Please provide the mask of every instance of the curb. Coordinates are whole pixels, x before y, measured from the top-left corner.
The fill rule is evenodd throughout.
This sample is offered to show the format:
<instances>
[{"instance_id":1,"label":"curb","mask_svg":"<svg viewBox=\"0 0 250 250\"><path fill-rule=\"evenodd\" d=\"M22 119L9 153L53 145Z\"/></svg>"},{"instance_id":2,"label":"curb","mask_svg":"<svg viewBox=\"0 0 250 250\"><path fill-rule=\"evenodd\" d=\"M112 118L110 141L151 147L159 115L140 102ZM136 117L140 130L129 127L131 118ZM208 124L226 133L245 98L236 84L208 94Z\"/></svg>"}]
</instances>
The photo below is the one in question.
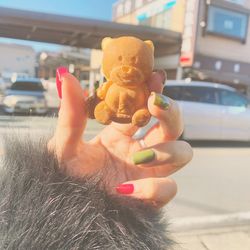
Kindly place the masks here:
<instances>
[{"instance_id":1,"label":"curb","mask_svg":"<svg viewBox=\"0 0 250 250\"><path fill-rule=\"evenodd\" d=\"M212 229L224 227L231 227L249 225L250 227L250 211L248 212L233 213L221 215L215 215L199 217L176 218L170 220L171 228L172 232L183 232L193 230Z\"/></svg>"}]
</instances>

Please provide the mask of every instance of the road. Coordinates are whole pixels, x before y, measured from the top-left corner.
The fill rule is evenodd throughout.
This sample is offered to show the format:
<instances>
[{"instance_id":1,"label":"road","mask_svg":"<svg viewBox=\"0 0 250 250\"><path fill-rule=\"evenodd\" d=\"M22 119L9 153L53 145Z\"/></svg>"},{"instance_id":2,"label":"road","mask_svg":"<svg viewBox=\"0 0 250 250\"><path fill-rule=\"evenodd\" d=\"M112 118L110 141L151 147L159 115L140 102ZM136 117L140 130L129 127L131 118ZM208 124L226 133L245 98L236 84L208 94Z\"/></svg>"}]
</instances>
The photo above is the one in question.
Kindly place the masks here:
<instances>
[{"instance_id":1,"label":"road","mask_svg":"<svg viewBox=\"0 0 250 250\"><path fill-rule=\"evenodd\" d=\"M172 176L178 182L178 193L174 201L168 205L165 209L169 217L201 216L206 215L231 213L234 212L243 212L250 211L250 148L249 144L224 143L197 143L193 144L194 152L194 158L187 166L177 173ZM0 116L0 133L11 132L13 128L20 133L29 131L43 134L54 129L56 124L56 118L29 117L19 116L15 117L7 116ZM93 121L89 121L85 135L85 139L90 139L103 127Z\"/></svg>"},{"instance_id":2,"label":"road","mask_svg":"<svg viewBox=\"0 0 250 250\"><path fill-rule=\"evenodd\" d=\"M191 163L174 175L174 179L178 182L178 193L173 203L169 207L169 212L172 217L195 216L199 216L217 214L222 214L236 212L245 212L250 211L250 145L240 146L232 143L224 147L218 147L218 143L214 143L215 147L207 146L209 147L194 147L194 157Z\"/></svg>"}]
</instances>

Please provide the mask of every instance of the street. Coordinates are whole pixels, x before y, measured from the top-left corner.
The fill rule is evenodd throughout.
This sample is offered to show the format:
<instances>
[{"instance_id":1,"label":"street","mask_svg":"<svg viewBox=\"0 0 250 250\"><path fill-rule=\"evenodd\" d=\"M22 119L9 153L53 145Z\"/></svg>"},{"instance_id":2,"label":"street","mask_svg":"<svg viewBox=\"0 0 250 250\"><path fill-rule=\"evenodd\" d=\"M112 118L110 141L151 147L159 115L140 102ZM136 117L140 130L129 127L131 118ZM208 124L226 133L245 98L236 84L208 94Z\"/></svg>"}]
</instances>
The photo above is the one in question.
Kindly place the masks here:
<instances>
[{"instance_id":1,"label":"street","mask_svg":"<svg viewBox=\"0 0 250 250\"><path fill-rule=\"evenodd\" d=\"M249 193L250 187L250 148L249 144L231 143L213 143L192 143L194 151L194 158L187 166L177 173L172 176L178 182L178 193L175 199L165 209L168 217L173 218L181 217L200 216L250 211L250 197ZM21 116L0 116L0 134L10 132L14 129L20 133L29 131L43 134L54 130L56 123L56 118L29 117ZM89 121L84 138L87 140L93 137L96 133L102 129L102 126L93 121Z\"/></svg>"},{"instance_id":2,"label":"street","mask_svg":"<svg viewBox=\"0 0 250 250\"><path fill-rule=\"evenodd\" d=\"M174 175L174 179L178 182L178 193L174 201L169 206L169 212L171 217L195 216L199 216L217 214L222 214L236 212L245 212L250 211L250 197L249 193L250 187L250 146L245 145L245 147L232 144L232 146L222 147L218 147L218 143L214 143L216 147L194 147L194 158L186 167Z\"/></svg>"}]
</instances>

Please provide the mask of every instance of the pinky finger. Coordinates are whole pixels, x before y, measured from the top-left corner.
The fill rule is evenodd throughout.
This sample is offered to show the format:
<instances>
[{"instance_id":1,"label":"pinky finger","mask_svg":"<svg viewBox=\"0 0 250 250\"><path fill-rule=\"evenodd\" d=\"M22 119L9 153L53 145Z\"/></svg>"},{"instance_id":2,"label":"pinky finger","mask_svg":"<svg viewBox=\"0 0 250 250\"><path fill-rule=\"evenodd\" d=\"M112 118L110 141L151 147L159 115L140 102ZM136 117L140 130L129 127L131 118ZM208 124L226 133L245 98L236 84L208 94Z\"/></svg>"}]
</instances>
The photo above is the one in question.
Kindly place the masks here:
<instances>
[{"instance_id":1,"label":"pinky finger","mask_svg":"<svg viewBox=\"0 0 250 250\"><path fill-rule=\"evenodd\" d=\"M119 194L128 196L133 197L139 199L156 207L157 208L161 208L173 199L177 192L177 187L176 183L173 179L166 177L162 178L151 178L141 179L124 183L118 186L116 189Z\"/></svg>"}]
</instances>

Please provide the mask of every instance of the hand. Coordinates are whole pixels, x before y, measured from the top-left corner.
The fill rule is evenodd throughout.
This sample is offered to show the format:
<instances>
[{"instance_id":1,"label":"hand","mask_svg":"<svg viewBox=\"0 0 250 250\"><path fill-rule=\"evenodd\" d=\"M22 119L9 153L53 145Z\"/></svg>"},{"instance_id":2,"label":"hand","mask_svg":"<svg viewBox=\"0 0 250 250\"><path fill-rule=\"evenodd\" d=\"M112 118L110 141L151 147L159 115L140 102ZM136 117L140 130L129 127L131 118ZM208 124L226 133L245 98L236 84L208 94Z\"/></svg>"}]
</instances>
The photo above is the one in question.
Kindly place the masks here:
<instances>
[{"instance_id":1,"label":"hand","mask_svg":"<svg viewBox=\"0 0 250 250\"><path fill-rule=\"evenodd\" d=\"M54 135L49 142L48 146L50 150L53 150L69 175L79 177L87 175L93 175L101 171L105 172L104 178L109 192L122 194L138 198L151 203L159 207L163 206L175 196L177 189L175 182L167 176L178 170L191 160L192 156L192 149L185 141L175 141L181 134L183 130L183 125L180 112L178 106L174 101L169 99L155 93L150 96L148 100L148 107L151 115L159 119L159 124L155 126L148 132L144 138L145 148L136 140L132 138L133 134L139 129L129 124L121 124L113 123L105 128L92 140L88 142L83 141L82 137L87 121L87 107L80 84L76 78L67 72L61 77L62 81L62 98L57 127ZM151 91L161 92L162 88L163 77L158 73L153 73L149 83Z\"/></svg>"}]
</instances>

